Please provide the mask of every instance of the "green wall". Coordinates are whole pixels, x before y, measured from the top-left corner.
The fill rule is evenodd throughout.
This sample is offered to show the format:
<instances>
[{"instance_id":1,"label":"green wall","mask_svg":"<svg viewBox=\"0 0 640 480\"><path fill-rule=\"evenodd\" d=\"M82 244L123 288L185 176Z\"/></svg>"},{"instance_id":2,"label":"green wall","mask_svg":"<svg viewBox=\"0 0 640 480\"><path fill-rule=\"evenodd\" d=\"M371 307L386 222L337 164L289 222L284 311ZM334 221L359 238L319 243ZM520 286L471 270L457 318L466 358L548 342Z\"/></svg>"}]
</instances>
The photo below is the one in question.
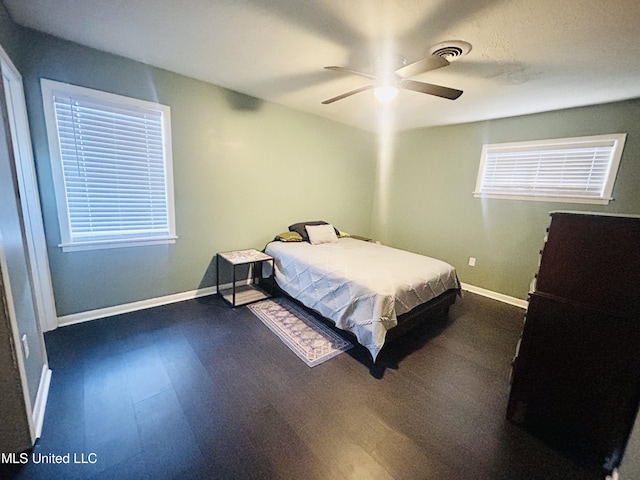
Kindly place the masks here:
<instances>
[{"instance_id":1,"label":"green wall","mask_svg":"<svg viewBox=\"0 0 640 480\"><path fill-rule=\"evenodd\" d=\"M340 229L367 234L370 226L375 157L372 134L246 96L186 77L24 29L19 68L24 78L57 310L60 316L138 301L215 285L214 257L216 252L251 247L260 248L291 223L312 219L327 219ZM40 89L40 77L166 104L171 108L177 241L174 245L110 249L63 253L58 246L60 239Z\"/></svg>"},{"instance_id":2,"label":"green wall","mask_svg":"<svg viewBox=\"0 0 640 480\"><path fill-rule=\"evenodd\" d=\"M526 300L530 282L537 269L540 251L549 221L548 212L555 210L575 210L640 214L640 100L631 101L481 122L442 127L411 130L396 135L394 159L385 167L392 172L377 181L387 192L379 203L372 230L377 239L389 244L446 260L456 267L462 282ZM473 198L482 144L602 134L607 133L628 133L619 171L613 194L614 200L608 206L562 203ZM470 255L478 259L475 267L467 266Z\"/></svg>"},{"instance_id":3,"label":"green wall","mask_svg":"<svg viewBox=\"0 0 640 480\"><path fill-rule=\"evenodd\" d=\"M21 38L21 31L23 30L12 21L6 8L2 2L0 2L0 44L9 57L15 62L20 48Z\"/></svg>"}]
</instances>

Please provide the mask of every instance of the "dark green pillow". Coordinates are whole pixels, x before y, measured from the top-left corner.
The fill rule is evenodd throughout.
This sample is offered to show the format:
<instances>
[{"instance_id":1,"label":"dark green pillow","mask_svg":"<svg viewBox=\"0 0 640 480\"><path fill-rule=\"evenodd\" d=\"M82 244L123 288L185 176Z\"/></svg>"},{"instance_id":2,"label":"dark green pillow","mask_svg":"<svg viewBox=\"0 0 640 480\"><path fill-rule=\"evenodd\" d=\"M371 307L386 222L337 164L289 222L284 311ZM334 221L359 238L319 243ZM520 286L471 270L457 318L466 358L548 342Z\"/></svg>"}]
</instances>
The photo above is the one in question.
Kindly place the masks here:
<instances>
[{"instance_id":1,"label":"dark green pillow","mask_svg":"<svg viewBox=\"0 0 640 480\"><path fill-rule=\"evenodd\" d=\"M302 236L296 232L286 231L288 232L283 232L277 235L276 234L275 240L285 242L302 242L303 240Z\"/></svg>"}]
</instances>

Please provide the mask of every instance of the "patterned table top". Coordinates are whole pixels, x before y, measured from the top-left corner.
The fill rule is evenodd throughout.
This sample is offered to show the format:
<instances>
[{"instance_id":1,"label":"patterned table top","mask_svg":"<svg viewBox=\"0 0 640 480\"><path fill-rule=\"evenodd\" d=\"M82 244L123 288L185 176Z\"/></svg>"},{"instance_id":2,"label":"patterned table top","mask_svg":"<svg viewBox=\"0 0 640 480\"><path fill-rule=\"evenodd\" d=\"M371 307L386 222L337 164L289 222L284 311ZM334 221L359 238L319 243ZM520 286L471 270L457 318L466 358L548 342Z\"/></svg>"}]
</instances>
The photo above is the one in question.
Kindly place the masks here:
<instances>
[{"instance_id":1,"label":"patterned table top","mask_svg":"<svg viewBox=\"0 0 640 480\"><path fill-rule=\"evenodd\" d=\"M272 260L272 257L262 252L255 249L245 249L247 250L242 250L219 253L220 256L232 264L236 265L239 264L249 263L257 261Z\"/></svg>"}]
</instances>

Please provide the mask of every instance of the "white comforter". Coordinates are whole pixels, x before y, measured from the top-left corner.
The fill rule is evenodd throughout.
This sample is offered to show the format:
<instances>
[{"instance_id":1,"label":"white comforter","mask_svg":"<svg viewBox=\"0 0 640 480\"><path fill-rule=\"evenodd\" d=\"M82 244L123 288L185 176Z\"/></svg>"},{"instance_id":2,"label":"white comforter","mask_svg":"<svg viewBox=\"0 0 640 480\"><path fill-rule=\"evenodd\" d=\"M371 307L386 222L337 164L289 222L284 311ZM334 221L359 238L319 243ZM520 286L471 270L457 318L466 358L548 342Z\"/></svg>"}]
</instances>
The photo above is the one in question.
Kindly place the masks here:
<instances>
[{"instance_id":1,"label":"white comforter","mask_svg":"<svg viewBox=\"0 0 640 480\"><path fill-rule=\"evenodd\" d=\"M275 278L280 288L305 305L333 321L338 328L352 332L361 344L370 351L374 361L384 344L387 330L397 325L397 316L407 312L413 308L434 298L450 289L459 289L459 283L455 269L445 262L421 255L385 246L349 238L342 238L336 243L315 245L305 242L271 242L264 251L275 258Z\"/></svg>"}]
</instances>

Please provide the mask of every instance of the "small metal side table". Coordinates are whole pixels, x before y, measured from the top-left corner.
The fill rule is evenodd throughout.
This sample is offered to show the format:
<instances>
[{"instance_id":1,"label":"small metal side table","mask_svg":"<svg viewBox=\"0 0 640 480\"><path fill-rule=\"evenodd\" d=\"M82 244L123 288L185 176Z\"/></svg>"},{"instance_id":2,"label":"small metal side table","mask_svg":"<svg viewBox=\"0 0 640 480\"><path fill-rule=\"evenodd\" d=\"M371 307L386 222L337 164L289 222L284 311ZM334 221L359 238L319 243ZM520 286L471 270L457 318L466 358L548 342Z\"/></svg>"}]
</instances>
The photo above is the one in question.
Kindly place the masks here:
<instances>
[{"instance_id":1,"label":"small metal side table","mask_svg":"<svg viewBox=\"0 0 640 480\"><path fill-rule=\"evenodd\" d=\"M274 259L270 256L255 249L240 250L218 253L216 257L216 285L218 294L233 307L244 305L271 297L271 293L260 287L260 283L262 283L262 267L265 262L271 264L271 275L273 275ZM230 284L221 284L221 269L224 265L231 267L232 280ZM237 268L245 265L245 270L248 271L247 282L238 285Z\"/></svg>"}]
</instances>

